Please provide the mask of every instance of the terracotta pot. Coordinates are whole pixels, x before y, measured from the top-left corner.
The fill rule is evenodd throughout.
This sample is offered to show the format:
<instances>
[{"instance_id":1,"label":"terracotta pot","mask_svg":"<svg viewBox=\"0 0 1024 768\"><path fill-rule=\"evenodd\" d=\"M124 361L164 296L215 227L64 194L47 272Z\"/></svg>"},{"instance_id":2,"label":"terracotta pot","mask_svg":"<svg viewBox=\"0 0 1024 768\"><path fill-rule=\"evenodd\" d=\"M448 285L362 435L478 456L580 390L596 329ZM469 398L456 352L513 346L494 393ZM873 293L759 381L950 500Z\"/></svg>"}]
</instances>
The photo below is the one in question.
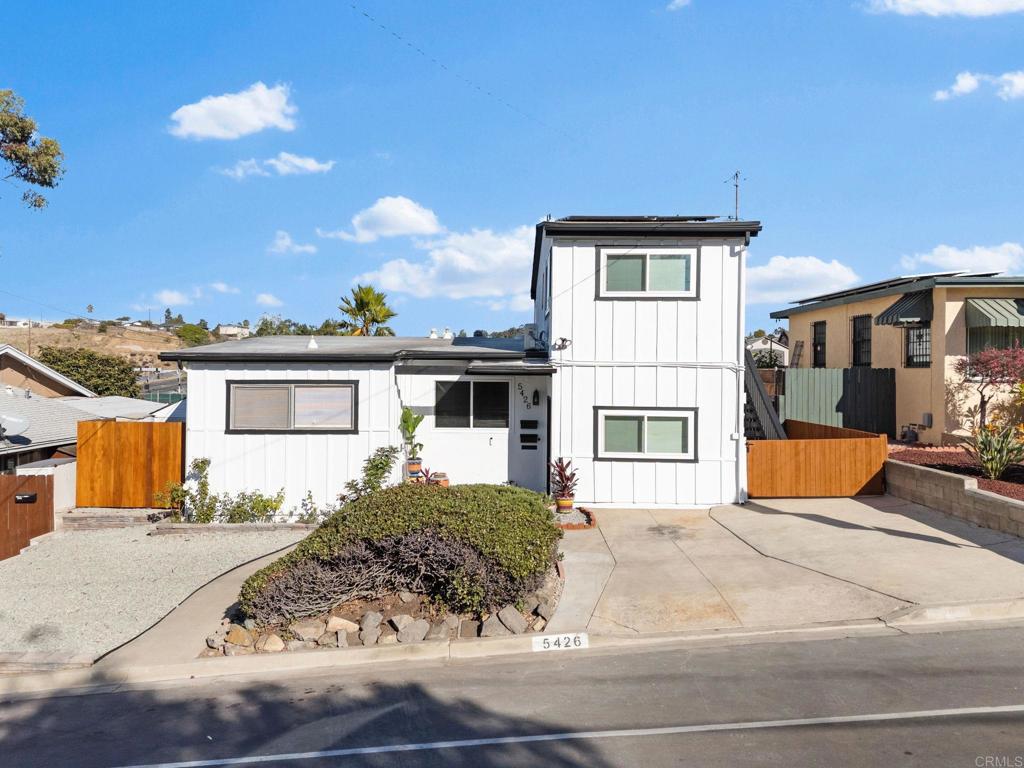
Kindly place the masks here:
<instances>
[{"instance_id":1,"label":"terracotta pot","mask_svg":"<svg viewBox=\"0 0 1024 768\"><path fill-rule=\"evenodd\" d=\"M566 498L556 498L556 506L559 512L567 512L572 510L574 506L574 498L570 497Z\"/></svg>"},{"instance_id":2,"label":"terracotta pot","mask_svg":"<svg viewBox=\"0 0 1024 768\"><path fill-rule=\"evenodd\" d=\"M446 474L447 473L438 472L431 474L430 484L437 485L443 487L449 487L449 480Z\"/></svg>"},{"instance_id":3,"label":"terracotta pot","mask_svg":"<svg viewBox=\"0 0 1024 768\"><path fill-rule=\"evenodd\" d=\"M422 461L419 457L414 459L408 459L406 462L406 470L409 476L416 476L420 474L422 470Z\"/></svg>"}]
</instances>

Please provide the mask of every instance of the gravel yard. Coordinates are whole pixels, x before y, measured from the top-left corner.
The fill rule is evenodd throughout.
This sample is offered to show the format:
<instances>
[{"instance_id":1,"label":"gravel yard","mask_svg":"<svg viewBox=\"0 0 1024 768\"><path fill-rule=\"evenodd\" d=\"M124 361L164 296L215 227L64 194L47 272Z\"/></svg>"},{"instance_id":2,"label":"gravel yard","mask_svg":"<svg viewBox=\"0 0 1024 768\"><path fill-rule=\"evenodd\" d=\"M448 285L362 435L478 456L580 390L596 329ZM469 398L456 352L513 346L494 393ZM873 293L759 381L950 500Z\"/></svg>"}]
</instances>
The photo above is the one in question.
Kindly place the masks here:
<instances>
[{"instance_id":1,"label":"gravel yard","mask_svg":"<svg viewBox=\"0 0 1024 768\"><path fill-rule=\"evenodd\" d=\"M209 580L239 565L299 541L308 531L274 531L268 532L150 536L151 526L107 530L62 532L41 541L19 555L0 562L0 653L39 652L101 655L143 632Z\"/></svg>"}]
</instances>

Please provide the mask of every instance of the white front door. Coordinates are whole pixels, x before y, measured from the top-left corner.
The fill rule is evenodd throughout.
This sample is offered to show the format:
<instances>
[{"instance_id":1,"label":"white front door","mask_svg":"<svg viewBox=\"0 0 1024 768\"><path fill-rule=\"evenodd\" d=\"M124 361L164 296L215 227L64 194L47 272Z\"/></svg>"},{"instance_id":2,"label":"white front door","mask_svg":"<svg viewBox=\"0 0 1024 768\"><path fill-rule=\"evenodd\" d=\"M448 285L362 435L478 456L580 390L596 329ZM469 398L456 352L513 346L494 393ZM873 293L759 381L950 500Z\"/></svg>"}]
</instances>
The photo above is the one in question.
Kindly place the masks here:
<instances>
[{"instance_id":1,"label":"white front door","mask_svg":"<svg viewBox=\"0 0 1024 768\"><path fill-rule=\"evenodd\" d=\"M547 439L549 378L542 376L523 376L512 379L512 420L509 447L509 481L516 485L542 493L546 492L547 478Z\"/></svg>"}]
</instances>

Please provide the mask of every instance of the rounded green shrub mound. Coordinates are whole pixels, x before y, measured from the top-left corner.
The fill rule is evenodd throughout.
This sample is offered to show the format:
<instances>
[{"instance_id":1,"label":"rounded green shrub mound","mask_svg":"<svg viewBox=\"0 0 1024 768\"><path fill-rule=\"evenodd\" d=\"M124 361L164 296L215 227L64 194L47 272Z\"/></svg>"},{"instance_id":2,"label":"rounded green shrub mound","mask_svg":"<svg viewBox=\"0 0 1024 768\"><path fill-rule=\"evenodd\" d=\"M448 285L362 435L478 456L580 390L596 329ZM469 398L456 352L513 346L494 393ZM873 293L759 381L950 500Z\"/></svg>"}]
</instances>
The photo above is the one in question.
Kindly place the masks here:
<instances>
[{"instance_id":1,"label":"rounded green shrub mound","mask_svg":"<svg viewBox=\"0 0 1024 768\"><path fill-rule=\"evenodd\" d=\"M349 503L333 515L291 552L250 577L241 588L240 601L244 613L262 625L283 623L300 617L320 614L339 604L358 598L372 599L400 589L425 594L456 612L477 612L514 602L538 587L555 560L560 532L543 496L521 488L491 485L459 485L446 488L432 485L407 484L381 490Z\"/></svg>"}]
</instances>

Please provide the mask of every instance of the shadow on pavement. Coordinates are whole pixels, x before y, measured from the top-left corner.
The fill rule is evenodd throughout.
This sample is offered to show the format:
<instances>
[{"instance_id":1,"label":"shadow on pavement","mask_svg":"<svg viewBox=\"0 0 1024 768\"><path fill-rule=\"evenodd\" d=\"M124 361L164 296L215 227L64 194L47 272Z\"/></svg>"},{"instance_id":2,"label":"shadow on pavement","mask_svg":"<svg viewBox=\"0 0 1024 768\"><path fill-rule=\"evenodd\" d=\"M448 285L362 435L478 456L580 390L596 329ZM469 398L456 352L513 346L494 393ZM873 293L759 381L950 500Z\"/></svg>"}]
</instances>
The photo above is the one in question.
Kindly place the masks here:
<instances>
[{"instance_id":1,"label":"shadow on pavement","mask_svg":"<svg viewBox=\"0 0 1024 768\"><path fill-rule=\"evenodd\" d=\"M22 768L64 766L93 768L246 757L373 746L554 733L580 729L581 723L573 722L571 711L558 715L563 722L502 715L466 698L439 699L417 684L388 683L354 684L312 681L309 685L259 682L187 682L178 687L84 695L57 695L48 698L0 701L0 765ZM466 766L607 766L593 741L564 741L264 762L262 766ZM493 682L495 706L506 705L500 681ZM543 686L537 690L537 710L544 708L546 692Z\"/></svg>"}]
</instances>

